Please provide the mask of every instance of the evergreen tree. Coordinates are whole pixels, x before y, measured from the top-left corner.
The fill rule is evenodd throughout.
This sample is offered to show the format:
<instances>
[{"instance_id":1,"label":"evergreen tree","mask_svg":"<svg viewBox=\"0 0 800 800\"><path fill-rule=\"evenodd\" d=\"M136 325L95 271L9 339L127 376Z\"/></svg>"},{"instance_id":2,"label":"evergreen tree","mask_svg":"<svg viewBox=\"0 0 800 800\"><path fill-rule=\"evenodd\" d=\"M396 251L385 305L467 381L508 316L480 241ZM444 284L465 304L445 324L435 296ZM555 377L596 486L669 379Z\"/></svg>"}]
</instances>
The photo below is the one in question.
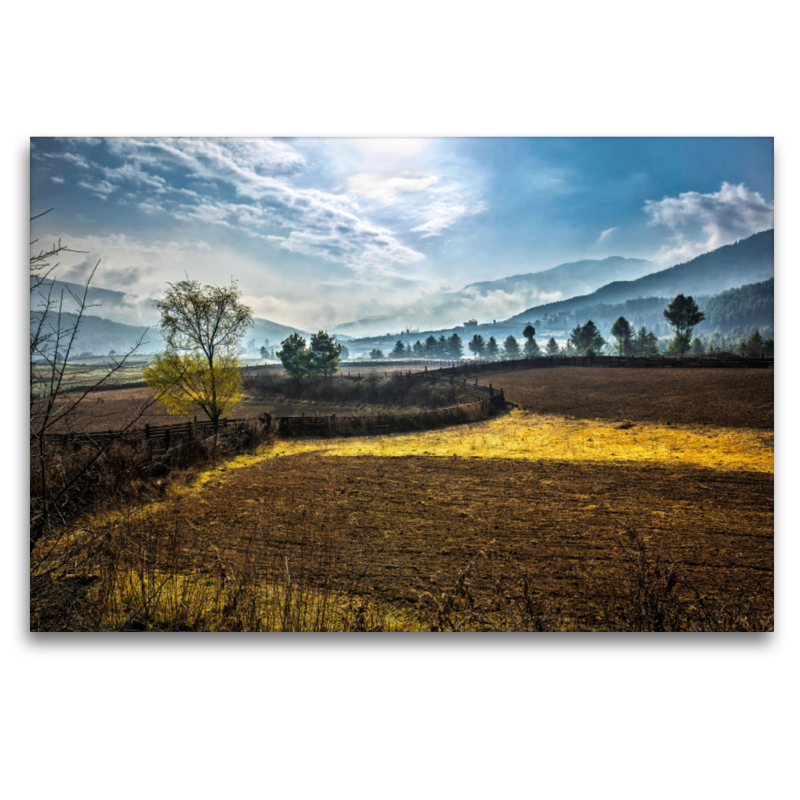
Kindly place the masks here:
<instances>
[{"instance_id":1,"label":"evergreen tree","mask_svg":"<svg viewBox=\"0 0 800 800\"><path fill-rule=\"evenodd\" d=\"M480 334L475 334L468 344L469 350L479 359L483 357L486 349L486 344L483 338Z\"/></svg>"},{"instance_id":2,"label":"evergreen tree","mask_svg":"<svg viewBox=\"0 0 800 800\"><path fill-rule=\"evenodd\" d=\"M432 334L426 338L424 345L424 353L425 357L430 358L435 358L437 355L437 342L436 338Z\"/></svg>"},{"instance_id":3,"label":"evergreen tree","mask_svg":"<svg viewBox=\"0 0 800 800\"><path fill-rule=\"evenodd\" d=\"M282 363L290 380L298 382L309 375L309 357L306 340L300 334L295 332L281 342L282 348L276 353Z\"/></svg>"},{"instance_id":4,"label":"evergreen tree","mask_svg":"<svg viewBox=\"0 0 800 800\"><path fill-rule=\"evenodd\" d=\"M637 355L647 355L658 354L659 351L657 338L653 332L648 332L645 326L642 326L637 333L632 345L633 352Z\"/></svg>"},{"instance_id":5,"label":"evergreen tree","mask_svg":"<svg viewBox=\"0 0 800 800\"><path fill-rule=\"evenodd\" d=\"M699 355L704 354L706 350L706 346L703 340L699 337L695 337L692 341L691 350L692 354Z\"/></svg>"},{"instance_id":6,"label":"evergreen tree","mask_svg":"<svg viewBox=\"0 0 800 800\"><path fill-rule=\"evenodd\" d=\"M523 355L526 357L536 357L541 355L541 351L534 338L535 334L535 329L533 325L528 324L523 331L523 336L526 340L523 349Z\"/></svg>"},{"instance_id":7,"label":"evergreen tree","mask_svg":"<svg viewBox=\"0 0 800 800\"><path fill-rule=\"evenodd\" d=\"M523 355L526 357L539 357L543 354L534 337L532 337L526 339L523 349Z\"/></svg>"},{"instance_id":8,"label":"evergreen tree","mask_svg":"<svg viewBox=\"0 0 800 800\"><path fill-rule=\"evenodd\" d=\"M413 346L413 352L416 357L420 357L424 356L425 348L424 344L418 339Z\"/></svg>"},{"instance_id":9,"label":"evergreen tree","mask_svg":"<svg viewBox=\"0 0 800 800\"><path fill-rule=\"evenodd\" d=\"M486 345L486 357L490 360L496 360L499 354L499 347L497 342L493 336L491 336L488 341Z\"/></svg>"},{"instance_id":10,"label":"evergreen tree","mask_svg":"<svg viewBox=\"0 0 800 800\"><path fill-rule=\"evenodd\" d=\"M402 341L403 340L398 340L393 350L390 354L392 358L399 359L403 359L406 355L406 349Z\"/></svg>"},{"instance_id":11,"label":"evergreen tree","mask_svg":"<svg viewBox=\"0 0 800 800\"><path fill-rule=\"evenodd\" d=\"M509 335L504 342L504 357L508 359L516 359L520 357L520 348L516 339L513 335Z\"/></svg>"},{"instance_id":12,"label":"evergreen tree","mask_svg":"<svg viewBox=\"0 0 800 800\"><path fill-rule=\"evenodd\" d=\"M373 348L369 355L370 359L381 359L385 357L383 351L377 348Z\"/></svg>"},{"instance_id":13,"label":"evergreen tree","mask_svg":"<svg viewBox=\"0 0 800 800\"><path fill-rule=\"evenodd\" d=\"M448 356L455 360L459 360L463 358L464 350L462 340L458 334L454 332L447 340Z\"/></svg>"},{"instance_id":14,"label":"evergreen tree","mask_svg":"<svg viewBox=\"0 0 800 800\"><path fill-rule=\"evenodd\" d=\"M678 294L663 313L665 318L675 331L675 336L669 346L669 352L676 352L683 355L689 347L693 328L705 318L704 312L700 311L696 303L690 295L687 299L683 294Z\"/></svg>"},{"instance_id":15,"label":"evergreen tree","mask_svg":"<svg viewBox=\"0 0 800 800\"><path fill-rule=\"evenodd\" d=\"M442 333L437 341L436 348L436 353L437 357L444 359L448 357L449 353L449 348L448 344L447 339Z\"/></svg>"},{"instance_id":16,"label":"evergreen tree","mask_svg":"<svg viewBox=\"0 0 800 800\"><path fill-rule=\"evenodd\" d=\"M559 347L554 337L551 337L547 343L545 350L546 355L550 356L554 356L559 354Z\"/></svg>"},{"instance_id":17,"label":"evergreen tree","mask_svg":"<svg viewBox=\"0 0 800 800\"><path fill-rule=\"evenodd\" d=\"M631 347L631 341L633 334L633 328L626 318L621 315L611 327L611 333L617 340L618 351L620 356L628 354Z\"/></svg>"},{"instance_id":18,"label":"evergreen tree","mask_svg":"<svg viewBox=\"0 0 800 800\"><path fill-rule=\"evenodd\" d=\"M591 347L594 355L594 353L605 345L605 339L601 336L599 331L593 321L589 320L586 324L582 326L578 325L571 331L570 340L577 354L582 355L586 354L587 349Z\"/></svg>"},{"instance_id":19,"label":"evergreen tree","mask_svg":"<svg viewBox=\"0 0 800 800\"><path fill-rule=\"evenodd\" d=\"M321 331L312 335L309 353L309 373L315 377L320 375L326 377L332 376L338 369L338 365L341 359L342 345L338 343L325 331Z\"/></svg>"}]
</instances>

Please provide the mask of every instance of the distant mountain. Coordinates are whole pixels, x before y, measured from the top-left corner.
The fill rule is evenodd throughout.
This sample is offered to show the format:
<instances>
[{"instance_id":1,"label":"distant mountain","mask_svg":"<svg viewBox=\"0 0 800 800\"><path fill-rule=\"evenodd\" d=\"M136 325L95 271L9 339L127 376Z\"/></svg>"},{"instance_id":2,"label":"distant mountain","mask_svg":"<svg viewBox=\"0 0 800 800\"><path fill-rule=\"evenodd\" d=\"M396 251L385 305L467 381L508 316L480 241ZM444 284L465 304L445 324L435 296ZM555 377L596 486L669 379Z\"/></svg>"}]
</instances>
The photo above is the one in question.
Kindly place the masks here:
<instances>
[{"instance_id":1,"label":"distant mountain","mask_svg":"<svg viewBox=\"0 0 800 800\"><path fill-rule=\"evenodd\" d=\"M769 230L701 255L688 262L633 280L612 282L590 294L532 307L508 319L507 322L518 322L555 315L599 304L615 304L638 298L665 297L671 298L680 293L687 295L710 295L747 284L759 282L774 277L774 230Z\"/></svg>"},{"instance_id":2,"label":"distant mountain","mask_svg":"<svg viewBox=\"0 0 800 800\"><path fill-rule=\"evenodd\" d=\"M544 271L517 275L490 281L477 282L468 285L453 295L462 297L476 295L485 296L498 291L513 294L527 293L538 294L557 292L563 296L572 296L592 291L612 280L631 280L647 274L653 267L653 263L646 260L614 256L599 260L584 260L566 263Z\"/></svg>"},{"instance_id":3,"label":"distant mountain","mask_svg":"<svg viewBox=\"0 0 800 800\"><path fill-rule=\"evenodd\" d=\"M536 316L531 319L540 335L563 335L590 319L599 327L606 338L610 338L610 328L620 316L624 317L637 329L643 325L659 336L671 336L671 329L663 314L673 297L652 297L631 299L621 303L595 303L547 315ZM771 328L774 324L774 279L734 288L715 295L693 295L706 318L694 328L697 334L706 334L716 331L726 333L735 328Z\"/></svg>"},{"instance_id":4,"label":"distant mountain","mask_svg":"<svg viewBox=\"0 0 800 800\"><path fill-rule=\"evenodd\" d=\"M149 354L163 349L164 343L159 331L155 328L128 325L93 315L83 314L71 351L73 357L81 353L91 353L95 355L106 355L113 351L120 356L131 350L142 338L142 343L136 354ZM77 318L75 314L67 313L62 316L61 329L73 329ZM31 328L38 323L40 312L33 312L31 316ZM49 324L56 325L56 318L53 314L51 323L45 322L44 331L50 331ZM60 351L67 347L67 342L62 339Z\"/></svg>"},{"instance_id":5,"label":"distant mountain","mask_svg":"<svg viewBox=\"0 0 800 800\"><path fill-rule=\"evenodd\" d=\"M102 308L105 317L127 325L141 325L147 318L147 310L143 306L144 301L138 296L90 285L87 292L85 285L62 280L46 280L31 297L31 306L36 309L39 305L39 296L43 297L50 293L51 299L58 304L63 296L63 310L67 312L76 312L86 292L85 299L89 313L95 308ZM150 316L157 318L156 312L151 311Z\"/></svg>"},{"instance_id":6,"label":"distant mountain","mask_svg":"<svg viewBox=\"0 0 800 800\"><path fill-rule=\"evenodd\" d=\"M515 309L527 308L536 301L558 300L588 293L612 280L629 280L646 275L653 270L653 263L646 260L615 256L600 260L585 260L567 263L543 271L515 275L494 280L472 283L457 291L434 294L418 302L412 307L398 307L394 313L368 317L335 326L334 330L356 336L382 335L389 331L400 332L408 328L438 329L460 325L467 319L474 317L483 322L504 318Z\"/></svg>"},{"instance_id":7,"label":"distant mountain","mask_svg":"<svg viewBox=\"0 0 800 800\"><path fill-rule=\"evenodd\" d=\"M164 342L156 325L129 324L132 320L138 323L142 306L148 302L138 296L94 286L90 286L86 295L87 306L75 344L74 352L92 352L98 354L108 354L112 349L119 353L123 353L131 349L147 331L140 353L156 352L163 349ZM258 355L261 347L269 342L270 347L278 346L283 339L296 331L307 338L310 334L295 328L255 316L242 344L243 350L251 355ZM63 295L64 301L63 310L68 316L63 325L73 325L74 314L78 309L78 301L84 297L85 285L63 281L47 281L30 297L34 319L38 319L37 310L40 306L40 298L50 292L57 305ZM157 313L152 313L154 323L159 319ZM99 310L104 316L95 315Z\"/></svg>"}]
</instances>

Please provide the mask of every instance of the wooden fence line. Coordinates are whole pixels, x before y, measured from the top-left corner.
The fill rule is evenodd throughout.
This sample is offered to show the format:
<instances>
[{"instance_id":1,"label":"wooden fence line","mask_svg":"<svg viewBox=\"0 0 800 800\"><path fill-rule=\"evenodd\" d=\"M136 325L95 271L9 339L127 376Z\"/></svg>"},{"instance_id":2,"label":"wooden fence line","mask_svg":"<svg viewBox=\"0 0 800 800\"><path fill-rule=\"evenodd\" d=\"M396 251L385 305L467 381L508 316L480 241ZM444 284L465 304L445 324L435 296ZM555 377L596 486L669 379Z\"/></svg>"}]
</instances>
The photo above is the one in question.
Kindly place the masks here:
<instances>
[{"instance_id":1,"label":"wooden fence line","mask_svg":"<svg viewBox=\"0 0 800 800\"><path fill-rule=\"evenodd\" d=\"M276 423L279 433L290 435L325 432L349 432L356 428L380 430L407 430L414 427L428 427L434 422L478 412L488 414L505 403L504 391L493 387L468 383L468 379L482 373L516 369L531 369L567 366L584 367L635 368L774 368L774 358L747 358L731 355L698 356L546 356L503 361L437 362L451 365L428 371L432 362L412 359L393 363L411 365L424 362L426 370L399 376L412 380L431 380L451 385L460 377L459 384L482 396L479 401L423 412L345 417L327 416L293 416L273 417L268 414L258 418L261 423ZM171 439L195 438L213 430L213 422L195 420L190 422L119 431L101 431L89 433L46 434L46 439L75 445L116 439L126 441L136 440L157 441L163 439L167 447ZM219 421L223 432L231 425L244 426L253 422L243 419L225 419ZM361 376L343 376L357 381Z\"/></svg>"},{"instance_id":2,"label":"wooden fence line","mask_svg":"<svg viewBox=\"0 0 800 800\"><path fill-rule=\"evenodd\" d=\"M482 398L476 401L424 412L416 412L351 416L319 415L308 415L274 417L267 413L255 420L235 419L221 419L219 427L223 434L233 426L237 429L258 422L271 426L274 422L279 434L287 435L348 433L356 429L386 432L431 427L438 422L451 420L456 422L472 414L483 414L487 416L505 403L504 391L470 383L463 386ZM194 438L202 434L209 434L213 429L213 422L204 420L200 421L192 421L170 425L150 426L122 431L103 431L84 433L46 434L46 439L73 446L105 442L111 440L156 442L163 440L166 448L172 440ZM435 373L408 373L413 378L427 375L429 379L448 384L454 384L453 376L440 377Z\"/></svg>"}]
</instances>

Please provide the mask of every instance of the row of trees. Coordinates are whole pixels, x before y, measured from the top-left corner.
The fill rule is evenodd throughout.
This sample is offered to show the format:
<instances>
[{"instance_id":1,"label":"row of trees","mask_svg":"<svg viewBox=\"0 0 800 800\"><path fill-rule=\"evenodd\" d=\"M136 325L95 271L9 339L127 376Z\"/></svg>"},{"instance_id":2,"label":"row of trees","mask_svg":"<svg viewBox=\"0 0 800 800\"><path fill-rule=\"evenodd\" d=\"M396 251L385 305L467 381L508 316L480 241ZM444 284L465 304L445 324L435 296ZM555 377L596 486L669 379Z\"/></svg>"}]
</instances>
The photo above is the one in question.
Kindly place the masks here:
<instances>
[{"instance_id":1,"label":"row of trees","mask_svg":"<svg viewBox=\"0 0 800 800\"><path fill-rule=\"evenodd\" d=\"M667 352L682 355L691 350L693 329L706 317L692 297L678 294L663 312L664 317L676 333L667 348ZM619 355L641 355L658 352L657 337L643 327L637 332L624 316L620 316L611 327L611 334L617 341L616 347Z\"/></svg>"}]
</instances>

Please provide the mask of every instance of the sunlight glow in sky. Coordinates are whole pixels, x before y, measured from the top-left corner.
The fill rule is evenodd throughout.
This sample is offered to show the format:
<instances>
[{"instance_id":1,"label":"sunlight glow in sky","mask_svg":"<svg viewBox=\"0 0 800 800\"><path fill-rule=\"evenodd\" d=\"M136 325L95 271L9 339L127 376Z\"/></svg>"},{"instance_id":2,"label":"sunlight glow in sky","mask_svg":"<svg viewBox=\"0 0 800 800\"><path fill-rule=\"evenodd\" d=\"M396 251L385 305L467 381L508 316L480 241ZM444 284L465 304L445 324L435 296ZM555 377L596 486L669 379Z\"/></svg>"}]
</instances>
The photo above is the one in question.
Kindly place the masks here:
<instances>
[{"instance_id":1,"label":"sunlight glow in sky","mask_svg":"<svg viewBox=\"0 0 800 800\"><path fill-rule=\"evenodd\" d=\"M660 269L773 226L773 139L764 138L593 139L589 138L297 139L36 138L31 140L31 215L55 207L31 232L43 244L58 240L88 254L62 258L61 279L81 281L100 258L95 285L136 295L128 321L152 322L156 318L149 301L186 274L205 283L224 283L236 278L256 315L311 331L409 306L439 292L460 289L470 283L549 269L564 262L615 255L649 259Z\"/></svg>"}]
</instances>

